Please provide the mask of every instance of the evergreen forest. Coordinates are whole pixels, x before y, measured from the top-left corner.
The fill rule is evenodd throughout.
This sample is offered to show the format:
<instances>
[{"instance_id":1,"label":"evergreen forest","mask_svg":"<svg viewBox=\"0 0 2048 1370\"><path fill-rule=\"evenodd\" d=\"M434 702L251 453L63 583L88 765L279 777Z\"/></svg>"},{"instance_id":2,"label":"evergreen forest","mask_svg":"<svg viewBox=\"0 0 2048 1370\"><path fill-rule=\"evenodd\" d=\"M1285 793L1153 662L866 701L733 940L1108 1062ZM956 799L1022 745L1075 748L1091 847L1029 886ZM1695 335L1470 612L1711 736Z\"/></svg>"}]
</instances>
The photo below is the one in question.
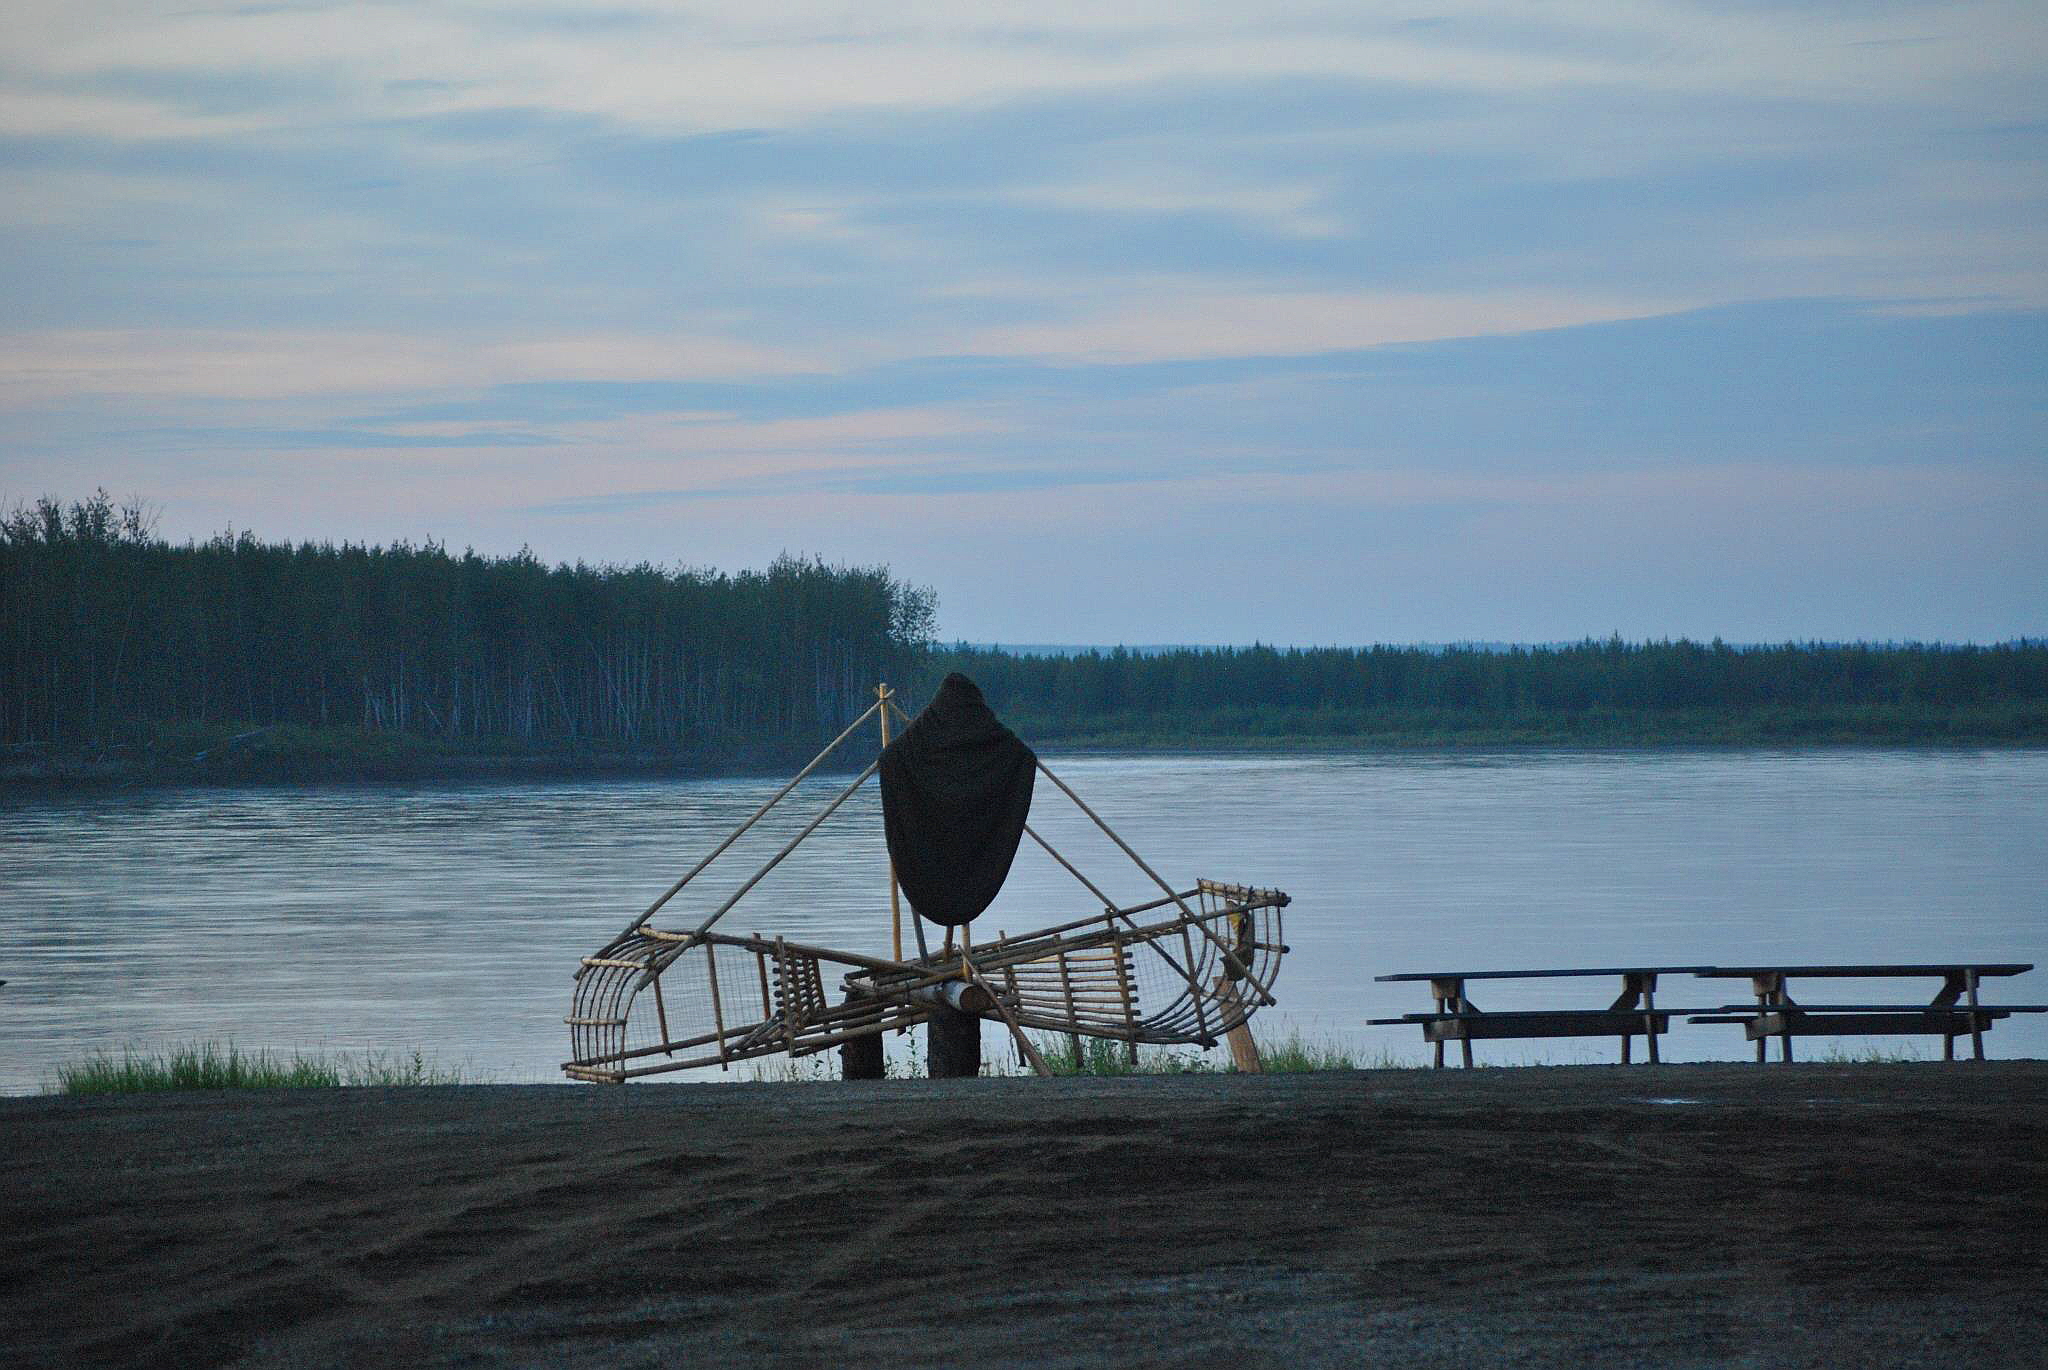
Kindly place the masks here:
<instances>
[{"instance_id":1,"label":"evergreen forest","mask_svg":"<svg viewBox=\"0 0 2048 1370\"><path fill-rule=\"evenodd\" d=\"M507 740L527 745L600 742L658 749L706 749L828 734L870 702L875 681L917 672L926 658L933 621L933 597L874 568L840 568L785 556L762 573L545 565L528 554L492 558L438 547L266 543L245 532L177 546L155 536L140 506L117 506L104 494L65 508L47 499L0 520L0 743L95 745L134 740L168 724L227 724L410 734L448 741Z\"/></svg>"},{"instance_id":2,"label":"evergreen forest","mask_svg":"<svg viewBox=\"0 0 2048 1370\"><path fill-rule=\"evenodd\" d=\"M0 517L0 743L10 755L194 752L260 734L256 750L318 752L332 760L405 748L419 758L602 751L677 759L702 768L777 761L829 737L865 708L879 679L898 684L913 709L947 670L965 671L1026 738L1077 745L1210 746L1721 742L2048 742L2048 642L1979 646L1586 642L1544 647L1193 648L1033 654L934 645L935 597L877 567L845 567L785 556L760 572L544 564L528 553L493 558L436 545L272 544L245 532L175 545L156 535L146 511L101 494L68 506L46 499Z\"/></svg>"}]
</instances>

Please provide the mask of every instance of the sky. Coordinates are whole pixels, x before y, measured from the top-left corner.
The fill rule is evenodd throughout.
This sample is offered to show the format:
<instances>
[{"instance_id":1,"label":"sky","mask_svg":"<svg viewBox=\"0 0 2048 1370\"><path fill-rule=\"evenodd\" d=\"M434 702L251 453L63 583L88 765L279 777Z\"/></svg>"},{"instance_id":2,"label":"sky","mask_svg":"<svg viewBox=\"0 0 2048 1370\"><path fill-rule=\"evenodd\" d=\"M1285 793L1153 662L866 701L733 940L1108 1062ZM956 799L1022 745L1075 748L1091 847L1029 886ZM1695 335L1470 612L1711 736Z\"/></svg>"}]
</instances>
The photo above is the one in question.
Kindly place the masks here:
<instances>
[{"instance_id":1,"label":"sky","mask_svg":"<svg viewBox=\"0 0 2048 1370\"><path fill-rule=\"evenodd\" d=\"M173 539L244 528L276 540L424 541L560 560L758 568L783 551L891 570L938 593L941 634L976 641L1330 643L1667 637L1996 640L2048 630L2048 5L1975 3L1123 4L264 4L217 8L10 0L0 11L0 503L109 491L149 502Z\"/></svg>"}]
</instances>

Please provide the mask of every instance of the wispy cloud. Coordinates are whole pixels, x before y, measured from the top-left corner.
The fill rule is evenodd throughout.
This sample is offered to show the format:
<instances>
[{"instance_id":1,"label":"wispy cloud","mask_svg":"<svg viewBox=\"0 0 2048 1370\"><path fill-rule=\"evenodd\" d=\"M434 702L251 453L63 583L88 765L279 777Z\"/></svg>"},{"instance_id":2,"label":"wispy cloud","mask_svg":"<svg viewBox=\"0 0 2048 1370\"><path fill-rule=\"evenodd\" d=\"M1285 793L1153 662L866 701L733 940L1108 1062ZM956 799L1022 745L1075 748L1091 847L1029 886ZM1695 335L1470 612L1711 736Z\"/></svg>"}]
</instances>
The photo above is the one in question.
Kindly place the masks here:
<instances>
[{"instance_id":1,"label":"wispy cloud","mask_svg":"<svg viewBox=\"0 0 2048 1370\"><path fill-rule=\"evenodd\" d=\"M965 351L993 355L1034 355L1088 362L1124 363L1194 358L1309 355L1475 336L1514 334L1677 312L1685 306L1678 301L1620 301L1547 293L1438 294L1361 292L1212 293L1164 290L1142 303L1130 303L1068 322L990 330L968 340Z\"/></svg>"},{"instance_id":2,"label":"wispy cloud","mask_svg":"<svg viewBox=\"0 0 2048 1370\"><path fill-rule=\"evenodd\" d=\"M1597 618L1601 524L1635 507L1676 547L1686 504L1710 510L1757 582L1827 575L1743 527L1791 532L1769 509L1801 509L1868 578L1838 584L1840 605L1916 601L1880 542L1954 536L1945 566L1975 569L1966 598L2027 618L2013 528L2048 530L2034 487L1999 484L2041 453L2048 333L2048 10L2020 0L1967 0L1932 8L1446 0L1417 16L1310 0L1204 7L1055 0L1002 12L932 0L897 5L672 3L294 4L206 7L18 0L0 14L0 496L111 485L148 494L195 532L226 523L336 536L447 534L578 555L753 556L792 547L895 562L938 585L962 632L1018 637L997 609L1039 558L1107 584L1102 614L1148 615L1179 593L1236 625L1148 630L1149 637L1270 634L1202 554L1111 530L1142 514L1199 522L1234 504L1265 537L1299 544L1261 553L1277 595L1297 594L1314 548L1344 575L1539 585ZM1670 563L1673 587L1733 576L1692 552ZM1470 619L1415 626L1420 637L1517 635ZM1658 541L1610 529L1607 543L1655 561ZM1043 621L1022 635L1067 640L1100 632ZM1442 614L1479 613L1486 597L1444 594ZM1917 500L1949 513L1921 527L1899 512ZM1950 472L1945 494L1897 473ZM2005 489L1995 513L1967 490Z\"/></svg>"}]
</instances>

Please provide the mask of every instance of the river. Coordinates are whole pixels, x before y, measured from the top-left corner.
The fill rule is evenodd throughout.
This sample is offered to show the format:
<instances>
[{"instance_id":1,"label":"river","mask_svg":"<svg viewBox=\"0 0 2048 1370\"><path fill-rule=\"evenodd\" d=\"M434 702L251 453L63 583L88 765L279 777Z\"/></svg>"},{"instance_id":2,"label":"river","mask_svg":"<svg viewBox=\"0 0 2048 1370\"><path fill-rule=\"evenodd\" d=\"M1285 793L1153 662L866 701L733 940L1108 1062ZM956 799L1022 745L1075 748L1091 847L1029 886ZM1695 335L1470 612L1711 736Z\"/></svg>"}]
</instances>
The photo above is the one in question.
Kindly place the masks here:
<instances>
[{"instance_id":1,"label":"river","mask_svg":"<svg viewBox=\"0 0 2048 1370\"><path fill-rule=\"evenodd\" d=\"M1048 763L1169 878L1280 886L1291 894L1277 1005L1254 1021L1262 1037L1296 1031L1376 1060L1422 1061L1418 1031L1365 1026L1365 1020L1428 1007L1420 985L1374 983L1381 973L1647 964L2048 961L2048 751L1646 750L1342 755L1047 756ZM560 1080L572 970L776 788L773 778L219 789L8 797L0 802L0 1092L43 1088L57 1064L92 1053L209 1040L287 1050L410 1052L498 1083ZM873 781L747 897L723 926L884 953L890 937L879 800ZM715 905L848 781L827 775L808 782L681 898L669 927ZM1020 931L1092 912L1087 892L1027 842L1001 899L976 927ZM1154 888L1049 785L1040 784L1032 824L1116 897L1149 898ZM1606 980L1472 988L1482 1008L1596 1004L1614 991ZM1480 1044L1483 1063L1612 1061L1613 1040ZM1747 1058L1739 1027L1674 1024L1669 1059ZM1993 1056L2048 1056L2048 1014L2001 1022L1986 1040ZM1691 1008L1746 998L1745 983L1676 977L1660 985L1660 1004ZM1804 1053L1939 1052L1934 1038L1806 1040ZM1932 984L1829 986L1821 1001L1922 998ZM1988 985L1987 999L2048 1003L2047 969Z\"/></svg>"}]
</instances>

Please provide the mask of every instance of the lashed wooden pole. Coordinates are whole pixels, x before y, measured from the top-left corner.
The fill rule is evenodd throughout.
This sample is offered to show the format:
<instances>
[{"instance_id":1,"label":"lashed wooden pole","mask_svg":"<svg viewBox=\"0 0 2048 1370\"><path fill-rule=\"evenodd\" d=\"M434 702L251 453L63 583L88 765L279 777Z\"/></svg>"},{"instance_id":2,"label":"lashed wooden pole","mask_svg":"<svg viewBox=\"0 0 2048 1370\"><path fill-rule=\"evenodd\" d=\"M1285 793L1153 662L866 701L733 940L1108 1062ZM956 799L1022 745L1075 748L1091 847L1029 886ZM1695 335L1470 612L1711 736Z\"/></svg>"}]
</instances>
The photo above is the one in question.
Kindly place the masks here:
<instances>
[{"instance_id":1,"label":"lashed wooden pole","mask_svg":"<svg viewBox=\"0 0 2048 1370\"><path fill-rule=\"evenodd\" d=\"M1039 760L1036 767L1051 781L1165 893L1200 933L1216 946L1226 964L1257 991L1264 1004L1270 1005L1277 1002L1266 985L1257 979L1231 948L1212 932L1178 893L1075 792ZM1202 993L1196 985L1196 994Z\"/></svg>"},{"instance_id":2,"label":"lashed wooden pole","mask_svg":"<svg viewBox=\"0 0 2048 1370\"><path fill-rule=\"evenodd\" d=\"M888 863L889 892L892 917L893 957L900 962L904 956L901 900L897 875L892 856ZM886 750L890 744L890 701L892 694L885 682L876 686L882 749Z\"/></svg>"},{"instance_id":3,"label":"lashed wooden pole","mask_svg":"<svg viewBox=\"0 0 2048 1370\"><path fill-rule=\"evenodd\" d=\"M828 805L687 936L662 955L657 967L649 970L639 983L642 987L699 939L808 837L875 773L879 765L879 761L870 764Z\"/></svg>"},{"instance_id":4,"label":"lashed wooden pole","mask_svg":"<svg viewBox=\"0 0 2048 1370\"><path fill-rule=\"evenodd\" d=\"M972 982L986 991L994 1002L994 1006L1010 1030L1017 1044L1036 1074L1041 1077L1051 1077L1053 1073L1042 1055L1031 1041L1010 1009L963 950L962 957L963 969Z\"/></svg>"},{"instance_id":5,"label":"lashed wooden pole","mask_svg":"<svg viewBox=\"0 0 2048 1370\"><path fill-rule=\"evenodd\" d=\"M729 848L772 808L806 778L875 711L884 707L879 700L834 739L785 785L761 805L713 850L657 898L598 954L606 955L641 927L672 898Z\"/></svg>"}]
</instances>

